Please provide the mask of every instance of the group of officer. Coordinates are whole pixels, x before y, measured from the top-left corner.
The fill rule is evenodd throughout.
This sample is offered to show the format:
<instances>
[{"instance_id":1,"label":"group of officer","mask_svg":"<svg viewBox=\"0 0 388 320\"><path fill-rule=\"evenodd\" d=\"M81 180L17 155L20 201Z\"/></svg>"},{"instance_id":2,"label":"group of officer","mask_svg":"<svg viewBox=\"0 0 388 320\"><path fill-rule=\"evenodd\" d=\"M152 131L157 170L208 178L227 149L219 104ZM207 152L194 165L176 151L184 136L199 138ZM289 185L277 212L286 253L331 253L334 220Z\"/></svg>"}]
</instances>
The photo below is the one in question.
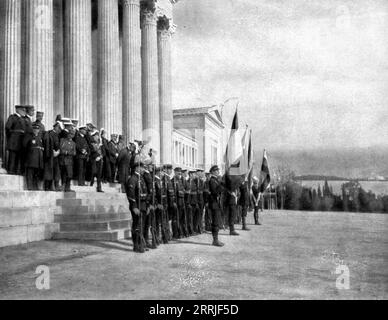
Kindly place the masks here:
<instances>
[{"instance_id":1,"label":"group of officer","mask_svg":"<svg viewBox=\"0 0 388 320\"><path fill-rule=\"evenodd\" d=\"M36 121L32 121L35 111L33 106L25 105L16 105L16 112L9 117L6 123L6 148L8 152L6 167L9 174L22 174L26 176L28 190L39 190L38 182L44 180L44 191L59 191L72 192L70 185L71 178L78 177L78 186L84 186L87 179L92 187L97 178L97 192L102 192L102 182L114 182L118 180L127 196L132 217L132 236L135 252L142 252L155 248L162 243L167 243L173 239L188 237L208 231L212 232L214 246L223 246L218 237L219 228L229 228L230 235L234 236L238 235L234 227L236 223L242 223L242 230L247 230L246 219L249 206L254 208L255 224L260 224L258 213L262 206L262 198L258 181L254 177L252 189L246 180L231 188L229 176L220 176L220 168L216 165L212 166L209 172L205 174L204 169L186 170L179 167L175 168L170 164L159 166L153 164L150 156L146 156L138 151L138 143L126 143L115 133L108 142L104 128L99 131L92 123L77 128L78 121L57 116L51 130L46 131L42 122L44 114L36 111Z\"/></svg>"},{"instance_id":2,"label":"group of officer","mask_svg":"<svg viewBox=\"0 0 388 320\"><path fill-rule=\"evenodd\" d=\"M106 133L104 129L99 130L91 123L78 127L78 120L62 118L59 114L56 118L51 130L46 130L42 122L44 116L44 112L36 111L36 121L32 120L35 114L35 106L27 105L16 105L14 114L10 115L5 126L7 158L5 162L8 174L22 175L26 176L28 190L39 190L39 182L44 181L43 187L45 191L58 191L73 192L70 188L70 182L72 178L78 178L78 186L85 186L85 180L90 181L90 185L94 185L94 180L97 179L97 192L103 192L101 182L114 182L119 181L123 186L129 175L129 163L132 145L125 145L123 137L112 133L110 141L106 137Z\"/></svg>"},{"instance_id":3,"label":"group of officer","mask_svg":"<svg viewBox=\"0 0 388 320\"><path fill-rule=\"evenodd\" d=\"M227 200L231 193L224 177L220 177L220 168L215 164L206 175L202 169L190 170L185 170L179 167L173 168L171 164L156 166L137 154L131 164L131 175L126 184L125 188L132 216L132 238L135 252L143 253L149 249L155 249L162 243L167 244L170 240L188 237L208 231L212 232L214 246L222 247L224 245L218 238L219 229L228 227L230 235L235 236L239 235L234 227L237 222L237 213L239 209L242 213L242 230L249 230L246 225L246 219L249 203L249 192L246 197L239 191L235 202L231 203ZM258 214L260 206L260 195L256 193L256 197L251 193L254 199L255 217L255 224L260 225ZM243 183L239 188L248 192L247 183Z\"/></svg>"}]
</instances>

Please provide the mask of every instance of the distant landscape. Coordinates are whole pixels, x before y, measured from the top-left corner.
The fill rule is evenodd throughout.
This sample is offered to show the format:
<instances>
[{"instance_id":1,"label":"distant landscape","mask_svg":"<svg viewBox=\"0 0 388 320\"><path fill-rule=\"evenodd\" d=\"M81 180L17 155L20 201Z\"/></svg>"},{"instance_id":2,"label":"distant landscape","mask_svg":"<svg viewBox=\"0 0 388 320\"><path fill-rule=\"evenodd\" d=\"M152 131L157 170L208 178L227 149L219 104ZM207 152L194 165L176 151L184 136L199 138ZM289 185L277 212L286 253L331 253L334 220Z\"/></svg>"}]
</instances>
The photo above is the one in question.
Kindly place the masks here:
<instances>
[{"instance_id":1,"label":"distant landscape","mask_svg":"<svg viewBox=\"0 0 388 320\"><path fill-rule=\"evenodd\" d=\"M352 179L363 180L388 179L388 146L382 147L358 148L337 149L301 150L272 150L268 147L267 149L270 167L273 170L280 166L286 167L293 171L296 176L300 176L301 180L324 180L324 177L328 177L328 180L348 180ZM262 157L262 150L255 150L255 157L256 167L261 165Z\"/></svg>"}]
</instances>

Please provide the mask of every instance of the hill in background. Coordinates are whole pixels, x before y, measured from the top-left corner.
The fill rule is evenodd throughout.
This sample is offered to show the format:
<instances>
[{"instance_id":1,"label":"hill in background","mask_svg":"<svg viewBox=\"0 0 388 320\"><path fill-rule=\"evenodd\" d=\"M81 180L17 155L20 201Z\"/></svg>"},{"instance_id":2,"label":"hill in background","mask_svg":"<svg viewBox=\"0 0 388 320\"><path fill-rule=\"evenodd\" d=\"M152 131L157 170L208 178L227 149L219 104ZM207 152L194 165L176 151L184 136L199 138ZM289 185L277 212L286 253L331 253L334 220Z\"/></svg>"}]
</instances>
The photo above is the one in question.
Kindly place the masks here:
<instances>
[{"instance_id":1,"label":"hill in background","mask_svg":"<svg viewBox=\"0 0 388 320\"><path fill-rule=\"evenodd\" d=\"M293 171L297 176L314 175L332 176L344 178L364 178L381 176L388 177L388 146L384 147L357 148L335 149L303 150L273 150L267 149L269 161L272 170L280 166L287 167ZM262 157L262 150L256 150L255 153L256 166L261 166Z\"/></svg>"}]
</instances>

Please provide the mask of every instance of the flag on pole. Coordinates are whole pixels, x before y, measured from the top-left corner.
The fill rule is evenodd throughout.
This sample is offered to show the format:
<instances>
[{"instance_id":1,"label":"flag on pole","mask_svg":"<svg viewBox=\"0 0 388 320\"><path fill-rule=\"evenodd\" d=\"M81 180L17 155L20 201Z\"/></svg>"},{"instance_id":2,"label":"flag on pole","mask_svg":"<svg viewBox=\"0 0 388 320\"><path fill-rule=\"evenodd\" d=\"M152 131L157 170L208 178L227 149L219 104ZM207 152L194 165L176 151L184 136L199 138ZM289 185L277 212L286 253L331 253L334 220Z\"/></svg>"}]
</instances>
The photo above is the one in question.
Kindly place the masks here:
<instances>
[{"instance_id":1,"label":"flag on pole","mask_svg":"<svg viewBox=\"0 0 388 320\"><path fill-rule=\"evenodd\" d=\"M236 108L236 110L231 127L231 131L226 150L225 157L226 173L229 175L235 176L244 174L245 172L242 171L244 166L242 162L243 154L243 149L239 130L238 119L238 112Z\"/></svg>"},{"instance_id":2,"label":"flag on pole","mask_svg":"<svg viewBox=\"0 0 388 320\"><path fill-rule=\"evenodd\" d=\"M264 150L263 159L261 170L261 182L260 191L263 192L269 187L271 179L270 174L268 162L267 154L266 150Z\"/></svg>"}]
</instances>

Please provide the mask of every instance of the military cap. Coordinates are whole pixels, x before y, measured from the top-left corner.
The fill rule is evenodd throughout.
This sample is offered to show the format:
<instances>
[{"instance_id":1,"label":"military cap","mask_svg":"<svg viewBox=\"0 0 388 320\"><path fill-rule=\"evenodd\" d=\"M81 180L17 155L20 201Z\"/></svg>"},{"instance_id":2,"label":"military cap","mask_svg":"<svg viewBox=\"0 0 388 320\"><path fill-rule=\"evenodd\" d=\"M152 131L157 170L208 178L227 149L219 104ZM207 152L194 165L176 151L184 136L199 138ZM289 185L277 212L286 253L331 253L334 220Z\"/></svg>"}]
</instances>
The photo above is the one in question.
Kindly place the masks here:
<instances>
[{"instance_id":1,"label":"military cap","mask_svg":"<svg viewBox=\"0 0 388 320\"><path fill-rule=\"evenodd\" d=\"M217 170L219 170L219 167L216 165L215 165L211 167L209 171L211 173Z\"/></svg>"},{"instance_id":2,"label":"military cap","mask_svg":"<svg viewBox=\"0 0 388 320\"><path fill-rule=\"evenodd\" d=\"M40 125L35 123L32 125L32 129L39 129L40 131Z\"/></svg>"},{"instance_id":3,"label":"military cap","mask_svg":"<svg viewBox=\"0 0 388 320\"><path fill-rule=\"evenodd\" d=\"M79 120L77 119L71 119L71 122L75 125L77 125L79 122Z\"/></svg>"},{"instance_id":4,"label":"military cap","mask_svg":"<svg viewBox=\"0 0 388 320\"><path fill-rule=\"evenodd\" d=\"M39 116L39 115L43 116L44 114L44 112L40 111L36 111L36 115Z\"/></svg>"},{"instance_id":5,"label":"military cap","mask_svg":"<svg viewBox=\"0 0 388 320\"><path fill-rule=\"evenodd\" d=\"M54 127L58 125L59 125L59 126L61 129L62 131L64 128L64 126L62 122L60 121L56 121L53 126Z\"/></svg>"},{"instance_id":6,"label":"military cap","mask_svg":"<svg viewBox=\"0 0 388 320\"><path fill-rule=\"evenodd\" d=\"M191 169L187 172L191 173L195 173L198 171L194 169Z\"/></svg>"},{"instance_id":7,"label":"military cap","mask_svg":"<svg viewBox=\"0 0 388 320\"><path fill-rule=\"evenodd\" d=\"M173 170L176 172L182 172L182 168L181 167L177 167Z\"/></svg>"},{"instance_id":8,"label":"military cap","mask_svg":"<svg viewBox=\"0 0 388 320\"><path fill-rule=\"evenodd\" d=\"M95 134L99 134L99 131L98 130L94 130L89 134L92 136L97 135Z\"/></svg>"},{"instance_id":9,"label":"military cap","mask_svg":"<svg viewBox=\"0 0 388 320\"><path fill-rule=\"evenodd\" d=\"M79 129L80 130L86 130L87 129L86 125L82 125L84 126L80 126Z\"/></svg>"},{"instance_id":10,"label":"military cap","mask_svg":"<svg viewBox=\"0 0 388 320\"><path fill-rule=\"evenodd\" d=\"M170 164L165 164L163 167L163 169L168 170L169 169L173 169L173 166Z\"/></svg>"},{"instance_id":11,"label":"military cap","mask_svg":"<svg viewBox=\"0 0 388 320\"><path fill-rule=\"evenodd\" d=\"M160 166L156 166L155 169L155 171L156 173L161 171L162 168Z\"/></svg>"},{"instance_id":12,"label":"military cap","mask_svg":"<svg viewBox=\"0 0 388 320\"><path fill-rule=\"evenodd\" d=\"M118 135L116 134L111 134L112 139L114 137L118 137Z\"/></svg>"},{"instance_id":13,"label":"military cap","mask_svg":"<svg viewBox=\"0 0 388 320\"><path fill-rule=\"evenodd\" d=\"M85 125L93 129L97 129L97 127L91 123L88 123Z\"/></svg>"},{"instance_id":14,"label":"military cap","mask_svg":"<svg viewBox=\"0 0 388 320\"><path fill-rule=\"evenodd\" d=\"M25 106L21 105L15 105L15 109L25 109Z\"/></svg>"},{"instance_id":15,"label":"military cap","mask_svg":"<svg viewBox=\"0 0 388 320\"><path fill-rule=\"evenodd\" d=\"M204 169L199 168L195 171L198 172L204 172Z\"/></svg>"},{"instance_id":16,"label":"military cap","mask_svg":"<svg viewBox=\"0 0 388 320\"><path fill-rule=\"evenodd\" d=\"M32 105L25 105L24 107L27 109L34 109L36 108Z\"/></svg>"},{"instance_id":17,"label":"military cap","mask_svg":"<svg viewBox=\"0 0 388 320\"><path fill-rule=\"evenodd\" d=\"M182 174L183 173L187 172L187 169L181 169Z\"/></svg>"}]
</instances>

